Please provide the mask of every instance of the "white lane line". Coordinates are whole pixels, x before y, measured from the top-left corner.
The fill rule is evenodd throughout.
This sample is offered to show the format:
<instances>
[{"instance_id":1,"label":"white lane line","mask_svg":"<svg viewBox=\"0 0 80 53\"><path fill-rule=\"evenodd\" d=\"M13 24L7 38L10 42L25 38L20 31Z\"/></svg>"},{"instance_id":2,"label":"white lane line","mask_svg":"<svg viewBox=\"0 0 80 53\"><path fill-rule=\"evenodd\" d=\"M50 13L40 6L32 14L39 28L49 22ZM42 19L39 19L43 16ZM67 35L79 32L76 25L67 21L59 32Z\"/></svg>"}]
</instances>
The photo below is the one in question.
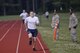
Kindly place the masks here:
<instances>
[{"instance_id":1,"label":"white lane line","mask_svg":"<svg viewBox=\"0 0 80 53\"><path fill-rule=\"evenodd\" d=\"M7 34L11 29L11 27L12 29L14 25L15 25L17 21L6 31L0 40L0 43L2 41Z\"/></svg>"},{"instance_id":2,"label":"white lane line","mask_svg":"<svg viewBox=\"0 0 80 53\"><path fill-rule=\"evenodd\" d=\"M46 53L46 52L42 44L39 39L38 37L37 39L44 53Z\"/></svg>"},{"instance_id":3,"label":"white lane line","mask_svg":"<svg viewBox=\"0 0 80 53\"><path fill-rule=\"evenodd\" d=\"M16 53L18 53L20 41L21 37L22 25L21 23L21 25L19 34L18 41L16 51Z\"/></svg>"}]
</instances>

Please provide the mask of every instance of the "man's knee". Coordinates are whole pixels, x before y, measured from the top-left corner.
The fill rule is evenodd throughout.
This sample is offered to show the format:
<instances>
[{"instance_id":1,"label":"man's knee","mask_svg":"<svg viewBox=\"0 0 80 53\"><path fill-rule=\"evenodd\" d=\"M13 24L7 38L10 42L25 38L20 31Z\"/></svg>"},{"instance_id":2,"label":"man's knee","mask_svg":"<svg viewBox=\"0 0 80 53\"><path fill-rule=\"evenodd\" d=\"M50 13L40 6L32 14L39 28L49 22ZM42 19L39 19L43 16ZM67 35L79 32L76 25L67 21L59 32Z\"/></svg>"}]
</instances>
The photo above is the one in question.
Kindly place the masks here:
<instances>
[{"instance_id":1,"label":"man's knee","mask_svg":"<svg viewBox=\"0 0 80 53\"><path fill-rule=\"evenodd\" d=\"M34 41L36 41L36 37L33 37Z\"/></svg>"},{"instance_id":2,"label":"man's knee","mask_svg":"<svg viewBox=\"0 0 80 53\"><path fill-rule=\"evenodd\" d=\"M32 34L30 33L28 34L29 38L32 38Z\"/></svg>"}]
</instances>

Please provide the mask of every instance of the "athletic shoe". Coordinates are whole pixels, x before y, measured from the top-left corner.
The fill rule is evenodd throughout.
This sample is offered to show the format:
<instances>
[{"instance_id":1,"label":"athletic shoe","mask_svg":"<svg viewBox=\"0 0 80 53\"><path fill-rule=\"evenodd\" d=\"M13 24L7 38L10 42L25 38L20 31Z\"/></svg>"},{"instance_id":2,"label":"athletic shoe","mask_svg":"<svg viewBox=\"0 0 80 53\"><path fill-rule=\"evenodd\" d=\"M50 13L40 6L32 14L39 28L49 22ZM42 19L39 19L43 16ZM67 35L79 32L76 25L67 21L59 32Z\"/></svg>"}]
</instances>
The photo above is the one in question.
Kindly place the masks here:
<instances>
[{"instance_id":1,"label":"athletic shoe","mask_svg":"<svg viewBox=\"0 0 80 53\"><path fill-rule=\"evenodd\" d=\"M33 51L36 51L35 47L34 49L33 47Z\"/></svg>"}]
</instances>

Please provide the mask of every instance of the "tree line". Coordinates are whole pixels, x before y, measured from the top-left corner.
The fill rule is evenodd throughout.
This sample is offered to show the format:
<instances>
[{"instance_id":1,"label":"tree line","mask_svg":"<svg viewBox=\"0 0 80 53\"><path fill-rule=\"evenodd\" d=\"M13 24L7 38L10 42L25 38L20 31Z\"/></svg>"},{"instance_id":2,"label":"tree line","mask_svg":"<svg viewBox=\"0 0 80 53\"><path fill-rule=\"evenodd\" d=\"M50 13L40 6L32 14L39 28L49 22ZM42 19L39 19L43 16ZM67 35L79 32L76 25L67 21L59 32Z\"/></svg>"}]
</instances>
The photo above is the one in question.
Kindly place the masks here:
<instances>
[{"instance_id":1,"label":"tree line","mask_svg":"<svg viewBox=\"0 0 80 53\"><path fill-rule=\"evenodd\" d=\"M79 4L80 0L0 0L0 15L6 15L10 14L8 15L13 14L17 14L22 13L20 12L24 9L27 11L34 10L32 11L39 12L43 12L48 11L53 12L53 9L58 9L56 10L60 11L60 8L63 12L66 11L67 12L69 8L73 8L77 11L80 11L80 2Z\"/></svg>"}]
</instances>

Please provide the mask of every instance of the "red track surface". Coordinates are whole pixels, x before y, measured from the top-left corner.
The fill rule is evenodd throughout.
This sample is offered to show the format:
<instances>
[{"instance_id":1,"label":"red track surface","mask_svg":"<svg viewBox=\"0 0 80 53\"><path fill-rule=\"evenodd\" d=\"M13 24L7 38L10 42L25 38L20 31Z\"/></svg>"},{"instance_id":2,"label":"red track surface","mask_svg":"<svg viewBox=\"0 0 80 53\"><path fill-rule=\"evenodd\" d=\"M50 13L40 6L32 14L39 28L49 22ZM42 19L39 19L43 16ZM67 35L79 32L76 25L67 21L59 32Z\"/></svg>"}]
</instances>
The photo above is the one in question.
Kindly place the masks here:
<instances>
[{"instance_id":1,"label":"red track surface","mask_svg":"<svg viewBox=\"0 0 80 53\"><path fill-rule=\"evenodd\" d=\"M24 25L20 22L22 21L0 21L0 53L50 53L49 49L47 47L44 43L41 38L41 36L39 33L37 38L36 47L37 51L33 51L32 48L33 47L29 45L28 42L29 41L28 36L25 30Z\"/></svg>"}]
</instances>

